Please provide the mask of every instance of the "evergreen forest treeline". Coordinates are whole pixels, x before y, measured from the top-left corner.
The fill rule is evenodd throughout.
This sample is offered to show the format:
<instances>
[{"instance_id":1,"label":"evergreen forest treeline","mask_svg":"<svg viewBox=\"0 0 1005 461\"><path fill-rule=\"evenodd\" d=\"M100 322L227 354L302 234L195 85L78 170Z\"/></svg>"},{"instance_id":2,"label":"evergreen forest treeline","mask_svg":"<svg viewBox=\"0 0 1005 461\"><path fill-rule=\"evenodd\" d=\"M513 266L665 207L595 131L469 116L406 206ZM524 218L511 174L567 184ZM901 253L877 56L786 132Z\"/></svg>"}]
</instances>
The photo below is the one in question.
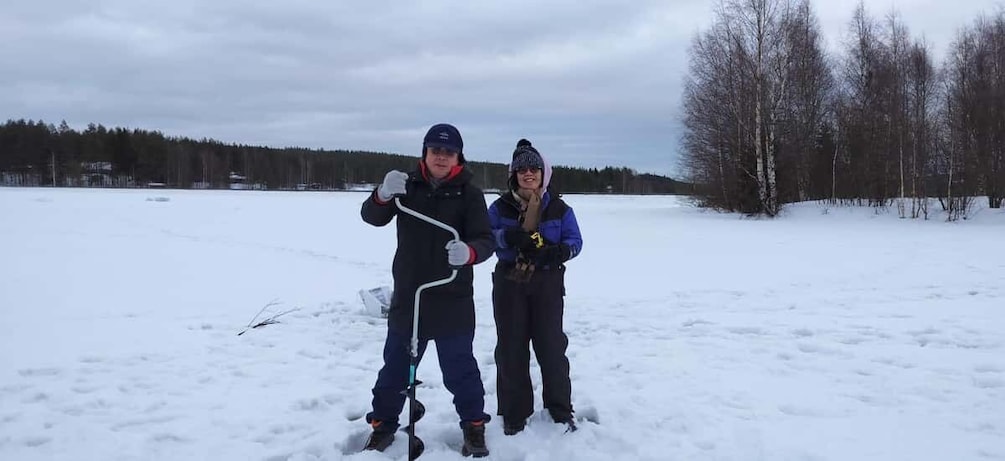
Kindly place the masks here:
<instances>
[{"instance_id":1,"label":"evergreen forest treeline","mask_svg":"<svg viewBox=\"0 0 1005 461\"><path fill-rule=\"evenodd\" d=\"M235 188L274 190L339 190L379 182L389 169L412 170L418 157L376 152L295 148L276 148L224 143L209 139L195 140L183 137L168 137L159 132L139 129L107 128L99 124L91 124L81 131L73 129L65 121L57 125L24 119L8 121L0 126L0 185L19 186L104 187L155 187L212 189ZM552 183L563 193L687 194L685 184L663 176L637 173L631 169L614 167L597 168L554 167ZM486 189L506 189L507 169L505 164L470 161L468 165L478 185Z\"/></svg>"}]
</instances>

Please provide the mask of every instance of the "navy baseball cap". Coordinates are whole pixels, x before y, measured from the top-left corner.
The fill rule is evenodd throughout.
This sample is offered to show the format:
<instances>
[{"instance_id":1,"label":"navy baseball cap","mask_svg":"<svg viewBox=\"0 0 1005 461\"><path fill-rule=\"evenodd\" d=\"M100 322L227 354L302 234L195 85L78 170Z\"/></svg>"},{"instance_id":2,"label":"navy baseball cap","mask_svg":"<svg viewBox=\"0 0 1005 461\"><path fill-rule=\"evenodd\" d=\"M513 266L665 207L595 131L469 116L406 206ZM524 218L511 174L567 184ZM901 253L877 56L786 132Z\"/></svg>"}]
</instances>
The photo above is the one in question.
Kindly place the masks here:
<instances>
[{"instance_id":1,"label":"navy baseball cap","mask_svg":"<svg viewBox=\"0 0 1005 461\"><path fill-rule=\"evenodd\" d=\"M434 125L429 129L424 138L423 147L444 148L459 153L463 153L463 140L457 128L452 125L443 123Z\"/></svg>"}]
</instances>

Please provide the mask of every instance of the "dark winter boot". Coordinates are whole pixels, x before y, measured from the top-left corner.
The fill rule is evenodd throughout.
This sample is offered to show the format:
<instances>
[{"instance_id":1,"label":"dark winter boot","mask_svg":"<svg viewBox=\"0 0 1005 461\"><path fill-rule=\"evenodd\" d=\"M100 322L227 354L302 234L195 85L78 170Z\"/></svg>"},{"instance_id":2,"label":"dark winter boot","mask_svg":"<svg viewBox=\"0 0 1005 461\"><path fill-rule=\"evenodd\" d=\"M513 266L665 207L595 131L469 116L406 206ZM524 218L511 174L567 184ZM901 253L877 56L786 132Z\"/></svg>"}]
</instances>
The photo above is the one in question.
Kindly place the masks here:
<instances>
[{"instance_id":1,"label":"dark winter boot","mask_svg":"<svg viewBox=\"0 0 1005 461\"><path fill-rule=\"evenodd\" d=\"M575 422L575 419L570 417L567 421L564 421L564 424L567 426L566 433L569 433L577 431L578 429Z\"/></svg>"},{"instance_id":2,"label":"dark winter boot","mask_svg":"<svg viewBox=\"0 0 1005 461\"><path fill-rule=\"evenodd\" d=\"M504 435L511 436L523 431L526 425L526 420L510 421L504 419Z\"/></svg>"},{"instance_id":3,"label":"dark winter boot","mask_svg":"<svg viewBox=\"0 0 1005 461\"><path fill-rule=\"evenodd\" d=\"M373 431L368 439L363 451L375 451L382 452L392 444L395 436L394 431L389 431L382 428L382 423L379 421L373 421L371 424Z\"/></svg>"},{"instance_id":4,"label":"dark winter boot","mask_svg":"<svg viewBox=\"0 0 1005 461\"><path fill-rule=\"evenodd\" d=\"M556 418L555 421L557 423L566 425L566 433L576 432L579 429L576 425L575 418L571 415L564 417L560 418Z\"/></svg>"},{"instance_id":5,"label":"dark winter boot","mask_svg":"<svg viewBox=\"0 0 1005 461\"><path fill-rule=\"evenodd\" d=\"M485 430L484 421L478 421L476 422L467 422L462 424L464 441L461 453L463 456L484 457L488 455L489 451L486 446L485 439Z\"/></svg>"}]
</instances>

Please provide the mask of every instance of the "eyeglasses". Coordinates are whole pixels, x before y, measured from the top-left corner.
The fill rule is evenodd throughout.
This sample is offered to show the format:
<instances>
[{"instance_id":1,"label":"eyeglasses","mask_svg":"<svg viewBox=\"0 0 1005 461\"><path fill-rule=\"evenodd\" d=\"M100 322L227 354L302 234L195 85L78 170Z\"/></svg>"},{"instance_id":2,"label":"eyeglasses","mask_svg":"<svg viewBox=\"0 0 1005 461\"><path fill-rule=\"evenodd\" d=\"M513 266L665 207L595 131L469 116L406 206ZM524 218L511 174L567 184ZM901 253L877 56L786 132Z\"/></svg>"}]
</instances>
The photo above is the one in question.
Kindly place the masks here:
<instances>
[{"instance_id":1,"label":"eyeglasses","mask_svg":"<svg viewBox=\"0 0 1005 461\"><path fill-rule=\"evenodd\" d=\"M458 152L448 148L442 147L427 147L427 153L440 156L446 156L450 157L458 155Z\"/></svg>"},{"instance_id":2,"label":"eyeglasses","mask_svg":"<svg viewBox=\"0 0 1005 461\"><path fill-rule=\"evenodd\" d=\"M520 174L529 173L535 173L542 170L538 167L533 167L527 166L529 167L521 167L516 169L515 171Z\"/></svg>"}]
</instances>

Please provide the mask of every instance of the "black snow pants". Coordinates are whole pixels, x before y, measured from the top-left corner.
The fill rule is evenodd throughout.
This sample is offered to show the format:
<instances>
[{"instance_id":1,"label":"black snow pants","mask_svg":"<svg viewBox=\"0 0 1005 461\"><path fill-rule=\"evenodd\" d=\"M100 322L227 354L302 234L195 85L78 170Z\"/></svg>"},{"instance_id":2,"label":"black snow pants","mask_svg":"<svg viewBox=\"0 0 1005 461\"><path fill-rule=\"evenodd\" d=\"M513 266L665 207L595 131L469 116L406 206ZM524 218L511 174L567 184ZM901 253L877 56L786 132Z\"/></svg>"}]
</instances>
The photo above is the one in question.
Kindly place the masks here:
<instances>
[{"instance_id":1,"label":"black snow pants","mask_svg":"<svg viewBox=\"0 0 1005 461\"><path fill-rule=\"evenodd\" d=\"M564 292L564 266L549 270L537 269L529 281L522 283L509 280L507 275L514 265L501 261L496 266L493 276L493 306L497 335L496 349L498 414L503 416L504 423L517 424L532 415L534 410L534 394L530 373L530 346L532 342L542 376L544 406L556 422L564 422L572 417L570 366L566 354L568 339L563 330Z\"/></svg>"}]
</instances>

